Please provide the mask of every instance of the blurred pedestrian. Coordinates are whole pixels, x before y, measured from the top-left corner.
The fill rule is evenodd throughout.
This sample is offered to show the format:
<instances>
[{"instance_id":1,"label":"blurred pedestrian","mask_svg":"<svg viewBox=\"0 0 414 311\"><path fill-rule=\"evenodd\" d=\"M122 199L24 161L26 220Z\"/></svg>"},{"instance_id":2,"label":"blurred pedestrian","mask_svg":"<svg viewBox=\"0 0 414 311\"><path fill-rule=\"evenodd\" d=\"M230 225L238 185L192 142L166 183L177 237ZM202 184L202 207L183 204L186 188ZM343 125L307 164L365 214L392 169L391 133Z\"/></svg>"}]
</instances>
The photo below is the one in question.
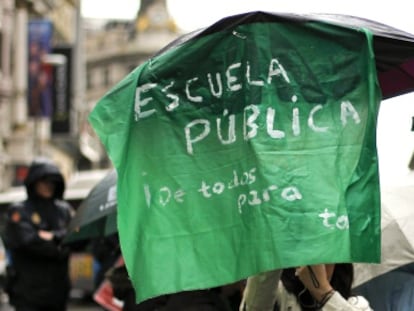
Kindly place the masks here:
<instances>
[{"instance_id":1,"label":"blurred pedestrian","mask_svg":"<svg viewBox=\"0 0 414 311\"><path fill-rule=\"evenodd\" d=\"M91 240L91 252L93 256L94 262L94 289L97 290L101 284L105 279L105 273L115 264L116 260L120 257L121 253L119 242L118 233L116 233L106 236L98 237Z\"/></svg>"},{"instance_id":2,"label":"blurred pedestrian","mask_svg":"<svg viewBox=\"0 0 414 311\"><path fill-rule=\"evenodd\" d=\"M13 204L9 207L5 233L5 239L6 247L10 255L10 264L8 268L8 281L7 288L11 303L17 311L66 311L70 288L69 268L68 264L69 256L69 249L61 243L66 234L66 229L74 213L70 205L62 199L65 188L65 182L62 174L56 165L48 160L43 159L34 161L29 168L28 174L24 182L28 198L22 202Z\"/></svg>"}]
</instances>

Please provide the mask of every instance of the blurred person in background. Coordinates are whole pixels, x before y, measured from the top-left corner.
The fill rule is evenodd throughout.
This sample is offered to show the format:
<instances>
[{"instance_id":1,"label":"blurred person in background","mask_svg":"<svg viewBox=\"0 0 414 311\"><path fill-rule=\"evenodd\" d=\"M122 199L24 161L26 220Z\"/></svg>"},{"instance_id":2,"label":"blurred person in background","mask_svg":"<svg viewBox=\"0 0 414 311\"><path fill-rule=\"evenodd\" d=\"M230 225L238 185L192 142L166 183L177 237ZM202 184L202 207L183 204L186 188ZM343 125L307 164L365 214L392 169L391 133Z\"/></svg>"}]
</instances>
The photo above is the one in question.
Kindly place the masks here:
<instances>
[{"instance_id":1,"label":"blurred person in background","mask_svg":"<svg viewBox=\"0 0 414 311\"><path fill-rule=\"evenodd\" d=\"M91 252L93 256L94 262L94 290L97 290L101 284L105 279L105 274L115 263L121 254L119 242L118 233L117 232L108 236L98 237L91 240Z\"/></svg>"},{"instance_id":2,"label":"blurred person in background","mask_svg":"<svg viewBox=\"0 0 414 311\"><path fill-rule=\"evenodd\" d=\"M7 250L10 256L10 262L8 268L6 289L9 295L10 301L17 311L62 311L66 310L70 289L69 266L69 249L61 243L66 234L68 225L74 214L74 210L63 198L65 187L63 175L55 164L44 158L33 162L29 168L28 174L24 182L28 198L22 202L12 204L8 209L6 228L4 237Z\"/></svg>"}]
</instances>

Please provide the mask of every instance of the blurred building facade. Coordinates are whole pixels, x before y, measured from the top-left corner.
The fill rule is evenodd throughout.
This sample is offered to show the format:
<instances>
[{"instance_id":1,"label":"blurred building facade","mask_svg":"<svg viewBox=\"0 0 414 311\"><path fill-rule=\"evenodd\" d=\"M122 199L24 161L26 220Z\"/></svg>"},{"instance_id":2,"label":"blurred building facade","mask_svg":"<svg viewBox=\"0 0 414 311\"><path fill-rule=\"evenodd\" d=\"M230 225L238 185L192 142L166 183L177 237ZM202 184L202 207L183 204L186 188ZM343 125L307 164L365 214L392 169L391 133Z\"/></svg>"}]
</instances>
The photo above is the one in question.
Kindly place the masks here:
<instances>
[{"instance_id":1,"label":"blurred building facade","mask_svg":"<svg viewBox=\"0 0 414 311\"><path fill-rule=\"evenodd\" d=\"M106 22L91 20L84 20L84 44L86 53L85 99L86 104L83 108L80 124L80 147L84 155L93 163L105 163L106 155L100 144L87 121L87 117L89 113L104 94L137 66L148 59L159 50L177 37L179 32L174 21L168 11L166 0L141 0L139 10L134 20L128 21L111 20Z\"/></svg>"},{"instance_id":2,"label":"blurred building facade","mask_svg":"<svg viewBox=\"0 0 414 311\"><path fill-rule=\"evenodd\" d=\"M75 93L71 90L70 98L63 96L63 90L66 91L69 77L69 71L73 71L68 65L68 57L53 51L57 47L66 47L71 50L71 60L75 59L76 47L78 40L80 13L80 0L1 0L0 5L0 175L0 191L19 183L33 158L39 156L49 157L57 161L66 175L70 174L74 164L71 156L52 142L53 133L52 128L57 126L63 116L52 114L52 109L58 110L54 106L59 104L63 112L70 103L76 105ZM77 130L73 127L63 132L56 131L63 139L73 139ZM46 105L50 106L42 113L32 107ZM73 117L67 108L66 123ZM29 51L33 52L33 57L29 60Z\"/></svg>"},{"instance_id":3,"label":"blurred building facade","mask_svg":"<svg viewBox=\"0 0 414 311\"><path fill-rule=\"evenodd\" d=\"M87 117L100 98L112 87L137 66L151 57L154 53L177 37L179 33L168 11L165 0L142 0L135 19L131 21L99 21L82 19L80 11L80 0L0 0L0 177L0 192L20 183L25 175L27 167L34 158L40 156L51 158L56 161L68 178L74 171L108 167L110 163L99 141L87 121ZM49 82L45 88L45 81Z\"/></svg>"}]
</instances>

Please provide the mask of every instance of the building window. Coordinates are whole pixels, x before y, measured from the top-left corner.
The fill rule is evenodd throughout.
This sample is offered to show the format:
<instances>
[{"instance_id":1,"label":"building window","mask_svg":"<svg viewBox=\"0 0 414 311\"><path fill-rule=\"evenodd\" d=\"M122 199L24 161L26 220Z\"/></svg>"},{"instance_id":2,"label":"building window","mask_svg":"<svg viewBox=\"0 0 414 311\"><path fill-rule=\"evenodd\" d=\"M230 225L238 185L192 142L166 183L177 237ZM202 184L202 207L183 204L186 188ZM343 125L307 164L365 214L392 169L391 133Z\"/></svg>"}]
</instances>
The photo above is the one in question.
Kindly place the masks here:
<instances>
[{"instance_id":1,"label":"building window","mask_svg":"<svg viewBox=\"0 0 414 311\"><path fill-rule=\"evenodd\" d=\"M1 67L2 62L1 61L3 58L3 35L1 31L0 30L0 76L1 78L4 68ZM0 16L1 18L1 14ZM1 27L0 29L1 30Z\"/></svg>"},{"instance_id":2,"label":"building window","mask_svg":"<svg viewBox=\"0 0 414 311\"><path fill-rule=\"evenodd\" d=\"M87 90L90 90L92 87L92 76L90 72L87 72L86 77L86 86Z\"/></svg>"},{"instance_id":3,"label":"building window","mask_svg":"<svg viewBox=\"0 0 414 311\"><path fill-rule=\"evenodd\" d=\"M107 67L105 68L104 69L103 78L104 86L106 87L110 86L111 81L110 80L110 71Z\"/></svg>"}]
</instances>

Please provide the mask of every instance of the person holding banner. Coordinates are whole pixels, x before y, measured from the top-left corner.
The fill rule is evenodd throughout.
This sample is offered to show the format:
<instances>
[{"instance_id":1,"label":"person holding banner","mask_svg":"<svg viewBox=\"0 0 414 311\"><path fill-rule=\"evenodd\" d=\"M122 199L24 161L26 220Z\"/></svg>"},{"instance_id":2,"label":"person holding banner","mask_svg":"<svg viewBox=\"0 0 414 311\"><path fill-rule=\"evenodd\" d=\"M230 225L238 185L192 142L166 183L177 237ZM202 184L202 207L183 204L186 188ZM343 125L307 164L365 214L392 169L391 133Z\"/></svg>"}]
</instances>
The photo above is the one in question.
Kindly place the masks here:
<instances>
[{"instance_id":1,"label":"person holding banner","mask_svg":"<svg viewBox=\"0 0 414 311\"><path fill-rule=\"evenodd\" d=\"M351 289L353 278L353 268L352 264L318 264L320 265L305 266L267 272L249 278L246 287L240 310L253 311L272 311L276 310L307 311L315 310L330 311L338 310L361 311L372 311L368 302L363 296L351 296Z\"/></svg>"}]
</instances>

